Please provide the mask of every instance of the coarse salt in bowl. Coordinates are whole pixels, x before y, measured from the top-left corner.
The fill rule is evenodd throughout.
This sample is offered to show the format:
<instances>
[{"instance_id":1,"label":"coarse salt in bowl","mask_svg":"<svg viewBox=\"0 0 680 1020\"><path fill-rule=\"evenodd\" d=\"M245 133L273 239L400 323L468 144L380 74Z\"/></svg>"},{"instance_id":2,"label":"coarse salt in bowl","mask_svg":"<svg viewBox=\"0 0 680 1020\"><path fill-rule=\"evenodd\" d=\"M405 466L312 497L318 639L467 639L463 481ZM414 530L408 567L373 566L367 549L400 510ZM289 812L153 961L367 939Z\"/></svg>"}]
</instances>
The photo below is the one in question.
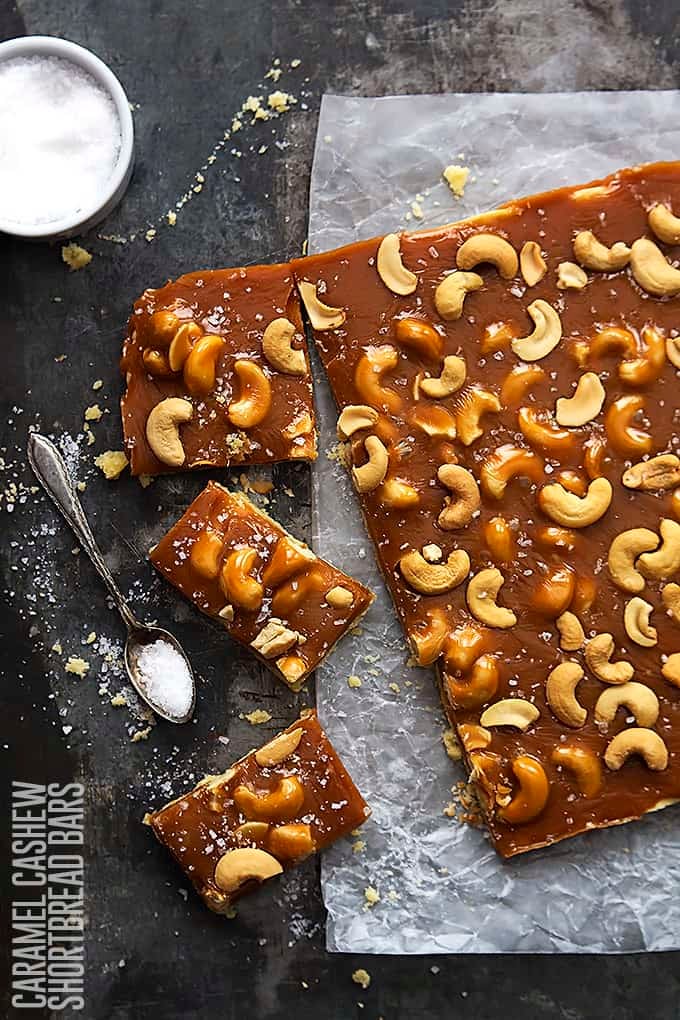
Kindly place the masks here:
<instances>
[{"instance_id":1,"label":"coarse salt in bowl","mask_svg":"<svg viewBox=\"0 0 680 1020\"><path fill-rule=\"evenodd\" d=\"M54 240L79 234L101 221L120 201L129 183L133 165L133 123L127 96L115 75L97 56L75 43L47 36L28 36L0 43L0 231L28 239Z\"/></svg>"}]
</instances>

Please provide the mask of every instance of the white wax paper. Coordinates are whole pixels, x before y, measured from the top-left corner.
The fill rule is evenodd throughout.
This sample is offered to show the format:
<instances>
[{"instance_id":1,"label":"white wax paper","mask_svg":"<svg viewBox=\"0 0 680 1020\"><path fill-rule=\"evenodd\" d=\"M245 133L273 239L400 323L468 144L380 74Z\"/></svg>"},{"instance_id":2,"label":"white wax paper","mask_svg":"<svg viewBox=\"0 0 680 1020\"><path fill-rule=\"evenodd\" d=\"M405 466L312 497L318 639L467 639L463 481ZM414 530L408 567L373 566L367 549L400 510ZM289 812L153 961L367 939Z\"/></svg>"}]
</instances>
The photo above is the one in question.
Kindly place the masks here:
<instances>
[{"instance_id":1,"label":"white wax paper","mask_svg":"<svg viewBox=\"0 0 680 1020\"><path fill-rule=\"evenodd\" d=\"M330 951L389 953L499 952L609 952L680 948L680 805L649 815L642 821L587 834L503 864L483 831L443 816L452 785L464 777L463 769L447 758L440 737L445 724L431 671L407 667L407 647L377 567L346 472L322 453L315 472L315 526L317 551L373 587L379 597L362 624L362 634L341 644L317 675L319 710L327 730L374 812L360 833L364 850L342 841L323 856L322 883L328 913L327 946ZM449 95L370 99L324 96L311 179L309 251L316 252L392 230L439 225L487 209L513 197L569 183L584 182L630 164L680 156L679 92ZM316 394L324 452L333 446L336 414L329 388L317 363ZM441 170L452 161L472 169L464 199L457 201L441 178ZM423 219L404 219L415 199L423 210ZM381 898L369 909L363 893L371 885ZM361 688L348 687L349 675L361 677Z\"/></svg>"}]
</instances>

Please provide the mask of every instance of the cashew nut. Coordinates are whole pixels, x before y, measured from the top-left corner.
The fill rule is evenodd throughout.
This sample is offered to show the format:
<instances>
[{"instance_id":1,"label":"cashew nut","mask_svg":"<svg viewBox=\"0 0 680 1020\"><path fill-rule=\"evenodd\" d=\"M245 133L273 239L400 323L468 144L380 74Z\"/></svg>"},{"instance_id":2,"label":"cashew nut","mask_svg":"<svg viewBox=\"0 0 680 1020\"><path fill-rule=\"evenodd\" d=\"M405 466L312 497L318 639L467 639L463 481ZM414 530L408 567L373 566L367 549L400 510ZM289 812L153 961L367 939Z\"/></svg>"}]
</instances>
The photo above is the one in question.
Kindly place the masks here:
<instances>
[{"instance_id":1,"label":"cashew nut","mask_svg":"<svg viewBox=\"0 0 680 1020\"><path fill-rule=\"evenodd\" d=\"M314 554L305 544L285 534L277 543L270 559L262 575L262 582L264 586L273 589L289 578L307 569L316 559Z\"/></svg>"},{"instance_id":2,"label":"cashew nut","mask_svg":"<svg viewBox=\"0 0 680 1020\"><path fill-rule=\"evenodd\" d=\"M587 711L577 700L575 694L576 688L584 676L584 672L579 663L572 661L565 661L552 669L547 678L546 685L546 699L554 715L566 725L576 728L580 727L585 723L587 716Z\"/></svg>"},{"instance_id":3,"label":"cashew nut","mask_svg":"<svg viewBox=\"0 0 680 1020\"><path fill-rule=\"evenodd\" d=\"M271 321L264 330L262 341L263 354L269 363L278 371L289 375L303 376L307 374L307 365L304 350L292 348L292 342L296 335L296 327L291 321L284 317L280 317Z\"/></svg>"},{"instance_id":4,"label":"cashew nut","mask_svg":"<svg viewBox=\"0 0 680 1020\"><path fill-rule=\"evenodd\" d=\"M601 411L606 393L598 375L592 372L588 372L580 376L575 390L572 396L568 398L562 397L556 401L556 419L561 426L576 427L581 426L597 417Z\"/></svg>"},{"instance_id":5,"label":"cashew nut","mask_svg":"<svg viewBox=\"0 0 680 1020\"><path fill-rule=\"evenodd\" d=\"M220 583L223 591L229 602L249 612L257 612L262 602L264 591L262 584L251 575L256 565L258 558L257 550L247 545L231 552L225 559L222 566L220 577Z\"/></svg>"},{"instance_id":6,"label":"cashew nut","mask_svg":"<svg viewBox=\"0 0 680 1020\"><path fill-rule=\"evenodd\" d=\"M637 463L625 471L622 477L623 485L629 488L644 491L667 490L680 484L680 460L675 454L664 454Z\"/></svg>"},{"instance_id":7,"label":"cashew nut","mask_svg":"<svg viewBox=\"0 0 680 1020\"><path fill-rule=\"evenodd\" d=\"M602 682L619 685L630 681L635 672L632 664L623 660L615 662L610 661L614 651L614 640L612 635L608 633L601 633L587 641L585 648L585 659L589 669Z\"/></svg>"},{"instance_id":8,"label":"cashew nut","mask_svg":"<svg viewBox=\"0 0 680 1020\"><path fill-rule=\"evenodd\" d=\"M539 717L540 713L534 704L524 699L518 698L511 698L498 701L487 708L482 714L480 721L481 727L508 726L524 731Z\"/></svg>"},{"instance_id":9,"label":"cashew nut","mask_svg":"<svg viewBox=\"0 0 680 1020\"><path fill-rule=\"evenodd\" d=\"M193 410L192 404L187 400L181 398L171 397L163 400L152 409L147 419L146 426L146 438L152 451L159 461L172 467L179 467L185 462L185 452L179 436L179 425L188 421L192 418Z\"/></svg>"},{"instance_id":10,"label":"cashew nut","mask_svg":"<svg viewBox=\"0 0 680 1020\"><path fill-rule=\"evenodd\" d=\"M339 417L337 423L337 434L339 439L344 441L350 438L355 432L372 427L378 421L379 415L375 409L366 405L349 405L344 408Z\"/></svg>"},{"instance_id":11,"label":"cashew nut","mask_svg":"<svg viewBox=\"0 0 680 1020\"><path fill-rule=\"evenodd\" d=\"M495 393L476 387L471 387L460 396L456 411L456 425L458 438L465 446L469 446L485 433L480 423L482 416L487 413L492 412L497 413L501 411L501 404Z\"/></svg>"},{"instance_id":12,"label":"cashew nut","mask_svg":"<svg viewBox=\"0 0 680 1020\"><path fill-rule=\"evenodd\" d=\"M192 568L203 577L213 580L219 575L221 558L224 546L223 537L207 527L198 536L191 548L189 556L189 561Z\"/></svg>"},{"instance_id":13,"label":"cashew nut","mask_svg":"<svg viewBox=\"0 0 680 1020\"><path fill-rule=\"evenodd\" d=\"M149 323L151 333L153 337L154 345L167 348L170 344L181 324L181 320L172 309L160 309L151 315Z\"/></svg>"},{"instance_id":14,"label":"cashew nut","mask_svg":"<svg viewBox=\"0 0 680 1020\"><path fill-rule=\"evenodd\" d=\"M303 805L305 796L303 784L296 776L283 776L275 787L266 793L258 794L245 785L237 786L232 793L235 806L250 820L274 822L281 822L290 820L298 814Z\"/></svg>"},{"instance_id":15,"label":"cashew nut","mask_svg":"<svg viewBox=\"0 0 680 1020\"><path fill-rule=\"evenodd\" d=\"M402 479L395 477L390 477L384 481L381 492L381 503L393 509L405 510L412 509L420 504L420 496L418 490L409 483Z\"/></svg>"},{"instance_id":16,"label":"cashew nut","mask_svg":"<svg viewBox=\"0 0 680 1020\"><path fill-rule=\"evenodd\" d=\"M440 361L444 348L444 339L433 326L421 319L410 317L397 319L395 327L395 337L400 346L415 350L423 359Z\"/></svg>"},{"instance_id":17,"label":"cashew nut","mask_svg":"<svg viewBox=\"0 0 680 1020\"><path fill-rule=\"evenodd\" d=\"M364 446L369 460L361 466L352 468L352 475L357 491L364 493L373 491L383 482L386 476L389 464L389 459L387 451L381 440L377 436L371 435L364 440Z\"/></svg>"},{"instance_id":18,"label":"cashew nut","mask_svg":"<svg viewBox=\"0 0 680 1020\"><path fill-rule=\"evenodd\" d=\"M424 666L431 665L440 655L450 628L450 622L444 610L437 608L425 613L425 619L418 620L408 633L408 637L419 665Z\"/></svg>"},{"instance_id":19,"label":"cashew nut","mask_svg":"<svg viewBox=\"0 0 680 1020\"><path fill-rule=\"evenodd\" d=\"M509 444L502 444L493 451L485 460L480 471L480 480L482 489L485 495L498 499L502 499L509 483L514 477L525 477L537 483L544 477L543 464L540 458L532 451Z\"/></svg>"},{"instance_id":20,"label":"cashew nut","mask_svg":"<svg viewBox=\"0 0 680 1020\"><path fill-rule=\"evenodd\" d=\"M633 593L641 592L645 586L645 581L643 577L635 567L635 562L640 554L656 549L659 544L659 535L647 528L636 528L621 533L615 537L610 546L608 557L608 567L611 578L618 587L625 591Z\"/></svg>"},{"instance_id":21,"label":"cashew nut","mask_svg":"<svg viewBox=\"0 0 680 1020\"><path fill-rule=\"evenodd\" d=\"M469 270L482 263L492 263L504 279L512 279L518 272L518 259L516 251L510 243L499 235L490 233L480 233L468 237L458 249L456 260L458 268L462 270Z\"/></svg>"},{"instance_id":22,"label":"cashew nut","mask_svg":"<svg viewBox=\"0 0 680 1020\"><path fill-rule=\"evenodd\" d=\"M445 647L445 658L446 668L450 670L457 670L463 673L468 673L484 657L482 653L487 650L494 640L489 631L472 622L466 622L456 627L448 637Z\"/></svg>"},{"instance_id":23,"label":"cashew nut","mask_svg":"<svg viewBox=\"0 0 680 1020\"><path fill-rule=\"evenodd\" d=\"M310 825L306 823L299 823L276 826L270 832L267 839L267 844L279 860L301 860L313 852L315 847Z\"/></svg>"},{"instance_id":24,"label":"cashew nut","mask_svg":"<svg viewBox=\"0 0 680 1020\"><path fill-rule=\"evenodd\" d=\"M531 388L545 376L545 370L539 366L530 364L521 364L514 367L505 378L502 385L500 397L502 405L506 407L519 403L524 399Z\"/></svg>"},{"instance_id":25,"label":"cashew nut","mask_svg":"<svg viewBox=\"0 0 680 1020\"><path fill-rule=\"evenodd\" d=\"M661 670L663 677L675 686L680 688L680 653L671 653L663 664Z\"/></svg>"},{"instance_id":26,"label":"cashew nut","mask_svg":"<svg viewBox=\"0 0 680 1020\"><path fill-rule=\"evenodd\" d=\"M498 815L505 822L512 825L524 824L532 820L542 812L546 805L549 793L549 783L544 769L538 760L528 755L520 755L512 761L512 770L519 783L519 789L515 794L510 803L500 809Z\"/></svg>"},{"instance_id":27,"label":"cashew nut","mask_svg":"<svg viewBox=\"0 0 680 1020\"><path fill-rule=\"evenodd\" d=\"M394 414L400 411L402 404L402 399L394 390L382 385L381 377L387 371L396 367L399 359L398 353L395 347L388 345L374 346L370 344L356 365L354 380L356 389L367 404Z\"/></svg>"},{"instance_id":28,"label":"cashew nut","mask_svg":"<svg viewBox=\"0 0 680 1020\"><path fill-rule=\"evenodd\" d=\"M642 598L636 596L627 603L624 612L624 625L629 638L637 644L643 647L652 647L657 644L657 631L649 622L653 606Z\"/></svg>"},{"instance_id":29,"label":"cashew nut","mask_svg":"<svg viewBox=\"0 0 680 1020\"><path fill-rule=\"evenodd\" d=\"M549 517L565 527L582 528L590 525L601 518L607 510L611 502L613 489L610 482L604 478L596 478L589 483L586 495L582 497L567 491L559 482L544 486L538 497L541 508Z\"/></svg>"},{"instance_id":30,"label":"cashew nut","mask_svg":"<svg viewBox=\"0 0 680 1020\"><path fill-rule=\"evenodd\" d=\"M655 235L663 242L672 245L680 244L680 218L676 217L669 206L662 203L658 203L651 208L648 214L648 222L649 226Z\"/></svg>"},{"instance_id":31,"label":"cashew nut","mask_svg":"<svg viewBox=\"0 0 680 1020\"><path fill-rule=\"evenodd\" d=\"M520 408L518 412L518 423L523 434L529 443L541 449L564 454L572 450L576 444L574 434L567 430L559 427L542 411L526 406Z\"/></svg>"},{"instance_id":32,"label":"cashew nut","mask_svg":"<svg viewBox=\"0 0 680 1020\"><path fill-rule=\"evenodd\" d=\"M524 361L531 362L539 360L547 356L558 344L562 336L562 326L560 317L556 310L547 302L541 299L537 299L528 306L527 311L534 323L535 327L531 334L524 337L514 339L511 344L513 352Z\"/></svg>"},{"instance_id":33,"label":"cashew nut","mask_svg":"<svg viewBox=\"0 0 680 1020\"><path fill-rule=\"evenodd\" d=\"M228 413L228 418L237 428L244 429L252 428L259 424L267 417L271 404L271 387L268 379L256 363L250 360L237 360L234 364L234 371L239 382L240 390L240 399L229 404Z\"/></svg>"},{"instance_id":34,"label":"cashew nut","mask_svg":"<svg viewBox=\"0 0 680 1020\"><path fill-rule=\"evenodd\" d=\"M438 285L435 291L434 298L435 307L441 318L448 321L456 320L461 317L465 298L468 293L478 290L483 286L483 278L476 273L455 271L445 277Z\"/></svg>"},{"instance_id":35,"label":"cashew nut","mask_svg":"<svg viewBox=\"0 0 680 1020\"><path fill-rule=\"evenodd\" d=\"M643 758L648 768L654 771L662 771L668 766L668 753L665 743L655 731L646 728L632 727L621 732L614 737L605 750L604 759L608 768L614 771L619 770L624 764L630 755L637 754Z\"/></svg>"},{"instance_id":36,"label":"cashew nut","mask_svg":"<svg viewBox=\"0 0 680 1020\"><path fill-rule=\"evenodd\" d=\"M574 262L566 261L559 264L557 268L557 288L562 290L567 289L581 290L587 285L588 279L587 275L583 269Z\"/></svg>"},{"instance_id":37,"label":"cashew nut","mask_svg":"<svg viewBox=\"0 0 680 1020\"><path fill-rule=\"evenodd\" d=\"M504 577L498 568L493 567L484 569L472 576L467 586L466 599L468 607L473 616L481 622L493 628L506 629L514 626L517 622L517 617L512 611L497 605L496 599L504 582Z\"/></svg>"},{"instance_id":38,"label":"cashew nut","mask_svg":"<svg viewBox=\"0 0 680 1020\"><path fill-rule=\"evenodd\" d=\"M662 599L668 613L675 623L680 623L680 585L673 583L669 583L664 586L661 591Z\"/></svg>"},{"instance_id":39,"label":"cashew nut","mask_svg":"<svg viewBox=\"0 0 680 1020\"><path fill-rule=\"evenodd\" d=\"M480 494L476 480L471 472L459 465L445 464L439 467L437 474L439 481L457 497L452 501L451 497L446 497L445 506L438 518L438 525L445 530L453 530L464 527L469 524L480 505Z\"/></svg>"},{"instance_id":40,"label":"cashew nut","mask_svg":"<svg viewBox=\"0 0 680 1020\"><path fill-rule=\"evenodd\" d=\"M483 538L494 563L502 565L511 563L515 557L516 549L516 541L512 530L506 519L500 515L487 520L483 527Z\"/></svg>"},{"instance_id":41,"label":"cashew nut","mask_svg":"<svg viewBox=\"0 0 680 1020\"><path fill-rule=\"evenodd\" d=\"M492 740L492 735L489 731L478 725L474 724L460 724L458 727L458 736L465 751L468 752L488 747ZM447 745L447 753L452 757ZM446 745L446 737L444 741Z\"/></svg>"},{"instance_id":42,"label":"cashew nut","mask_svg":"<svg viewBox=\"0 0 680 1020\"><path fill-rule=\"evenodd\" d=\"M644 397L637 395L629 395L618 398L610 406L605 417L605 427L610 442L617 453L626 458L634 458L642 456L650 452L652 447L652 438L650 434L641 429L634 427L632 422L637 413L644 408Z\"/></svg>"},{"instance_id":43,"label":"cashew nut","mask_svg":"<svg viewBox=\"0 0 680 1020\"><path fill-rule=\"evenodd\" d=\"M572 602L576 584L576 579L573 569L565 563L553 563L544 565L540 564L538 569L540 578L535 585L530 601L530 607L541 615L554 620L563 613Z\"/></svg>"},{"instance_id":44,"label":"cashew nut","mask_svg":"<svg viewBox=\"0 0 680 1020\"><path fill-rule=\"evenodd\" d=\"M175 333L170 344L168 352L168 361L170 369L174 372L180 372L192 349L194 343L203 335L200 327L195 322L188 322L181 325Z\"/></svg>"},{"instance_id":45,"label":"cashew nut","mask_svg":"<svg viewBox=\"0 0 680 1020\"><path fill-rule=\"evenodd\" d=\"M262 882L283 872L283 868L277 859L273 856L260 848L236 848L227 852L220 857L217 863L214 874L214 880L219 889L226 893L232 893L239 889L245 882L252 881Z\"/></svg>"},{"instance_id":46,"label":"cashew nut","mask_svg":"<svg viewBox=\"0 0 680 1020\"><path fill-rule=\"evenodd\" d=\"M313 328L318 331L324 331L339 327L346 321L345 309L333 307L323 303L317 296L317 286L311 282L301 281L298 285L298 289Z\"/></svg>"},{"instance_id":47,"label":"cashew nut","mask_svg":"<svg viewBox=\"0 0 680 1020\"><path fill-rule=\"evenodd\" d=\"M405 296L411 294L417 288L417 276L407 269L403 263L400 250L400 239L398 234L390 233L383 238L378 248L376 264L378 273L382 281L389 290L398 295Z\"/></svg>"},{"instance_id":48,"label":"cashew nut","mask_svg":"<svg viewBox=\"0 0 680 1020\"><path fill-rule=\"evenodd\" d=\"M647 727L653 726L658 718L659 710L659 701L653 690L644 684L633 682L628 682L621 685L607 689L600 694L595 705L594 714L597 723L611 723L620 707L624 705L634 717L638 726Z\"/></svg>"},{"instance_id":49,"label":"cashew nut","mask_svg":"<svg viewBox=\"0 0 680 1020\"><path fill-rule=\"evenodd\" d=\"M460 681L446 674L444 678L448 696L454 706L465 710L478 708L492 699L496 695L499 684L499 669L495 658L489 654L485 654L476 659L473 663L469 677Z\"/></svg>"},{"instance_id":50,"label":"cashew nut","mask_svg":"<svg viewBox=\"0 0 680 1020\"><path fill-rule=\"evenodd\" d=\"M601 762L590 749L574 745L560 745L552 751L551 760L554 765L567 769L574 775L578 787L583 796L594 797L601 790L603 780Z\"/></svg>"},{"instance_id":51,"label":"cashew nut","mask_svg":"<svg viewBox=\"0 0 680 1020\"><path fill-rule=\"evenodd\" d=\"M420 388L425 395L432 399L441 399L449 396L456 392L464 384L466 377L466 364L463 358L451 355L444 358L443 367L439 377L434 378L426 377L420 382Z\"/></svg>"},{"instance_id":52,"label":"cashew nut","mask_svg":"<svg viewBox=\"0 0 680 1020\"><path fill-rule=\"evenodd\" d=\"M643 553L639 558L638 563L639 568L643 575L654 578L664 579L673 576L680 568L680 524L668 518L663 518L660 523L659 530L661 537L661 544L656 551Z\"/></svg>"},{"instance_id":53,"label":"cashew nut","mask_svg":"<svg viewBox=\"0 0 680 1020\"><path fill-rule=\"evenodd\" d=\"M294 654L290 654L277 659L275 665L282 675L284 679L292 691L299 691L301 688L309 668L306 662L301 656Z\"/></svg>"},{"instance_id":54,"label":"cashew nut","mask_svg":"<svg viewBox=\"0 0 680 1020\"><path fill-rule=\"evenodd\" d=\"M560 637L560 648L565 651L575 651L581 649L585 643L585 633L581 623L577 616L573 612L567 611L559 616L555 621Z\"/></svg>"},{"instance_id":55,"label":"cashew nut","mask_svg":"<svg viewBox=\"0 0 680 1020\"><path fill-rule=\"evenodd\" d=\"M606 246L598 240L592 231L588 230L578 233L574 239L573 246L574 254L578 262L583 266L592 270L608 272L619 270L626 266L631 258L631 249L623 242L619 241L610 247Z\"/></svg>"},{"instance_id":56,"label":"cashew nut","mask_svg":"<svg viewBox=\"0 0 680 1020\"><path fill-rule=\"evenodd\" d=\"M667 339L665 344L666 354L668 359L676 369L680 369L680 338L676 337Z\"/></svg>"},{"instance_id":57,"label":"cashew nut","mask_svg":"<svg viewBox=\"0 0 680 1020\"><path fill-rule=\"evenodd\" d=\"M252 648L265 658L269 659L277 657L291 650L299 642L300 634L284 625L281 620L272 617L249 644Z\"/></svg>"},{"instance_id":58,"label":"cashew nut","mask_svg":"<svg viewBox=\"0 0 680 1020\"><path fill-rule=\"evenodd\" d=\"M449 554L446 563L436 564L428 563L419 550L412 550L402 556L399 562L399 568L405 580L416 592L426 595L442 594L451 590L460 585L468 574L470 569L470 562L468 554L464 550L456 549Z\"/></svg>"},{"instance_id":59,"label":"cashew nut","mask_svg":"<svg viewBox=\"0 0 680 1020\"><path fill-rule=\"evenodd\" d=\"M536 530L535 535L535 539L538 544L550 549L559 549L568 551L572 551L576 548L578 541L576 534L571 530L552 525L545 525Z\"/></svg>"},{"instance_id":60,"label":"cashew nut","mask_svg":"<svg viewBox=\"0 0 680 1020\"><path fill-rule=\"evenodd\" d=\"M142 351L142 359L144 366L149 374L154 376L167 377L173 375L166 352L155 349L147 348Z\"/></svg>"},{"instance_id":61,"label":"cashew nut","mask_svg":"<svg viewBox=\"0 0 680 1020\"><path fill-rule=\"evenodd\" d=\"M344 609L350 608L354 603L354 593L340 584L331 588L325 595L325 602L333 608Z\"/></svg>"},{"instance_id":62,"label":"cashew nut","mask_svg":"<svg viewBox=\"0 0 680 1020\"><path fill-rule=\"evenodd\" d=\"M547 265L541 251L540 245L534 241L526 241L521 249L519 258L521 273L527 286L531 287L538 283L544 276L547 271Z\"/></svg>"},{"instance_id":63,"label":"cashew nut","mask_svg":"<svg viewBox=\"0 0 680 1020\"><path fill-rule=\"evenodd\" d=\"M295 752L300 743L304 731L300 727L280 734L267 744L258 749L255 753L255 759L258 765L265 767L276 765L288 758Z\"/></svg>"},{"instance_id":64,"label":"cashew nut","mask_svg":"<svg viewBox=\"0 0 680 1020\"><path fill-rule=\"evenodd\" d=\"M649 325L645 325L640 333L644 346L638 353L636 357L622 362L619 367L619 376L622 381L631 386L647 386L652 384L662 372L666 362L666 343L663 335L660 331Z\"/></svg>"},{"instance_id":65,"label":"cashew nut","mask_svg":"<svg viewBox=\"0 0 680 1020\"><path fill-rule=\"evenodd\" d=\"M639 238L633 243L630 260L633 277L642 289L656 296L674 295L680 291L680 270L673 267L662 252L654 242L646 238Z\"/></svg>"},{"instance_id":66,"label":"cashew nut","mask_svg":"<svg viewBox=\"0 0 680 1020\"><path fill-rule=\"evenodd\" d=\"M183 375L185 384L190 393L195 396L204 396L208 394L214 389L219 357L225 346L225 339L219 335L205 334L193 345L183 366Z\"/></svg>"},{"instance_id":67,"label":"cashew nut","mask_svg":"<svg viewBox=\"0 0 680 1020\"><path fill-rule=\"evenodd\" d=\"M240 843L250 843L253 847L259 843L264 841L270 829L269 823L265 822L260 822L253 821L243 823L234 830L234 835Z\"/></svg>"}]
</instances>

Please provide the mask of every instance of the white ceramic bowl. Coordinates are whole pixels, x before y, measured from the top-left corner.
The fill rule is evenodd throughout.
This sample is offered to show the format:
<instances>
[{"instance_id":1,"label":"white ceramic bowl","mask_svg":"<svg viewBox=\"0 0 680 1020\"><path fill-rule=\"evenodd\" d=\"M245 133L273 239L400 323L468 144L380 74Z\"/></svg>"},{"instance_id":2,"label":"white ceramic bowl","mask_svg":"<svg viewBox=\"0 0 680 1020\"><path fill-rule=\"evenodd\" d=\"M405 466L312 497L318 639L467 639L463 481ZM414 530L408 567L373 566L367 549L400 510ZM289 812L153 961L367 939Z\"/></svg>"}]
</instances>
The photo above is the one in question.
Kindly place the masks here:
<instances>
[{"instance_id":1,"label":"white ceramic bowl","mask_svg":"<svg viewBox=\"0 0 680 1020\"><path fill-rule=\"evenodd\" d=\"M120 124L121 134L121 148L111 176L96 203L92 206L83 208L72 216L53 221L36 224L24 224L0 219L0 232L35 240L53 240L74 236L85 231L99 222L118 204L126 190L132 173L134 158L134 137L133 122L127 97L120 82L106 64L88 50L72 42L49 36L27 36L0 43L0 62L19 57L45 56L61 58L74 64L92 76L95 80L110 96L114 104Z\"/></svg>"}]
</instances>

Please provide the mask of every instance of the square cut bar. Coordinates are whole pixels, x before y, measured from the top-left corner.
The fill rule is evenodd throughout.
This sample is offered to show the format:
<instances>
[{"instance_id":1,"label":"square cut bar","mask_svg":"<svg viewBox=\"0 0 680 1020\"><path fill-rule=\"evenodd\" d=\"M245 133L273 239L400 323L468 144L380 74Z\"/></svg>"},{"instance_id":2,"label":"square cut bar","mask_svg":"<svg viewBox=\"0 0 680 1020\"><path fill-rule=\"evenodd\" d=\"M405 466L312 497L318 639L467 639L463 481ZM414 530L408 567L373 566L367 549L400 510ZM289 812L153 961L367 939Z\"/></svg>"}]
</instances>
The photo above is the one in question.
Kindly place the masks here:
<instances>
[{"instance_id":1,"label":"square cut bar","mask_svg":"<svg viewBox=\"0 0 680 1020\"><path fill-rule=\"evenodd\" d=\"M310 710L266 745L250 753L221 775L206 776L192 791L145 817L160 842L169 850L210 910L224 914L237 898L355 829L369 817L370 811L320 725L315 712Z\"/></svg>"},{"instance_id":2,"label":"square cut bar","mask_svg":"<svg viewBox=\"0 0 680 1020\"><path fill-rule=\"evenodd\" d=\"M680 357L680 163L665 163L623 170L606 180L519 199L485 215L427 232L379 237L292 264L341 415L339 424L368 530L413 651L422 665L436 663L446 711L457 732L498 853L508 857L584 831L631 820L680 798L680 585L680 489L678 372Z\"/></svg>"},{"instance_id":3,"label":"square cut bar","mask_svg":"<svg viewBox=\"0 0 680 1020\"><path fill-rule=\"evenodd\" d=\"M375 598L368 588L317 556L307 546L287 533L280 525L240 493L233 493L211 481L182 517L149 553L155 568L202 611L224 625L231 637L248 647L293 690L299 690L309 673L316 668L340 638L359 621Z\"/></svg>"},{"instance_id":4,"label":"square cut bar","mask_svg":"<svg viewBox=\"0 0 680 1020\"><path fill-rule=\"evenodd\" d=\"M121 402L124 437L133 475L233 465L261 464L293 459L314 460L317 452L310 368L299 303L289 264L189 273L156 290L148 289L135 304L128 326L121 364L128 385Z\"/></svg>"}]
</instances>

